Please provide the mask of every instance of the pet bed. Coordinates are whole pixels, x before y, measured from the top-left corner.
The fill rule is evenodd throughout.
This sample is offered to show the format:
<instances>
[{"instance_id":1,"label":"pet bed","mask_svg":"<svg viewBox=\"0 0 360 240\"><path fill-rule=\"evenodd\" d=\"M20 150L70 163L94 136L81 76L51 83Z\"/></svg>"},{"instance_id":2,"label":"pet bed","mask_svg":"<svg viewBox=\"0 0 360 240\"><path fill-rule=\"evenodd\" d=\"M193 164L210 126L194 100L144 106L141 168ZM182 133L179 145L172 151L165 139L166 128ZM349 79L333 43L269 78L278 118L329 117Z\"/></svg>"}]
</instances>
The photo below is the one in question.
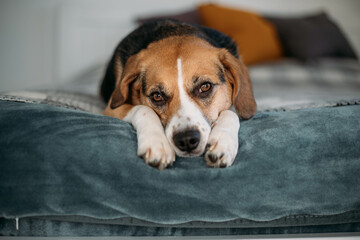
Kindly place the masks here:
<instances>
[{"instance_id":1,"label":"pet bed","mask_svg":"<svg viewBox=\"0 0 360 240\"><path fill-rule=\"evenodd\" d=\"M0 103L0 235L5 236L186 236L303 233L360 232L360 111L359 100L326 106L288 111L259 112L250 120L242 121L239 136L239 151L232 167L224 169L215 169L207 167L203 158L178 158L172 167L162 171L146 165L142 159L136 156L136 133L129 123L94 113L101 108L101 103L90 105L86 95L77 95L77 101L65 102L72 97L61 98L62 93L52 93L52 99L39 91L37 99L2 95ZM79 99L87 103L81 104Z\"/></svg>"}]
</instances>

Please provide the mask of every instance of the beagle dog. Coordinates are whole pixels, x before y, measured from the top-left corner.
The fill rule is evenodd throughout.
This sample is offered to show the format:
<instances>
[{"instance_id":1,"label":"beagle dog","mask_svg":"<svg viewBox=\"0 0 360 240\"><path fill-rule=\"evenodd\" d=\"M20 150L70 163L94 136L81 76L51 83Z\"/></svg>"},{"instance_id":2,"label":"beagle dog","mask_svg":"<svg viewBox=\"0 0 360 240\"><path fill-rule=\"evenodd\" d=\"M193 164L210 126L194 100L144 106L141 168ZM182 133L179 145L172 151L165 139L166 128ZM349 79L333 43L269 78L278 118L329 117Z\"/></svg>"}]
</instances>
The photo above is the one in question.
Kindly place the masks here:
<instances>
[{"instance_id":1,"label":"beagle dog","mask_svg":"<svg viewBox=\"0 0 360 240\"><path fill-rule=\"evenodd\" d=\"M256 111L256 104L253 94L252 86L247 69L238 56L236 45L231 38L215 30L205 27L181 22L174 20L155 20L144 24L135 30L119 43L107 68L101 87L101 95L108 104L104 113L105 115L121 119L130 123L136 129L138 144L137 154L143 158L148 165L162 169L172 165L175 160L175 155L183 157L191 157L204 155L207 165L213 167L224 167L231 166L238 151L238 133L240 125L239 118L247 119L252 117ZM236 112L229 110L233 104Z\"/></svg>"}]
</instances>

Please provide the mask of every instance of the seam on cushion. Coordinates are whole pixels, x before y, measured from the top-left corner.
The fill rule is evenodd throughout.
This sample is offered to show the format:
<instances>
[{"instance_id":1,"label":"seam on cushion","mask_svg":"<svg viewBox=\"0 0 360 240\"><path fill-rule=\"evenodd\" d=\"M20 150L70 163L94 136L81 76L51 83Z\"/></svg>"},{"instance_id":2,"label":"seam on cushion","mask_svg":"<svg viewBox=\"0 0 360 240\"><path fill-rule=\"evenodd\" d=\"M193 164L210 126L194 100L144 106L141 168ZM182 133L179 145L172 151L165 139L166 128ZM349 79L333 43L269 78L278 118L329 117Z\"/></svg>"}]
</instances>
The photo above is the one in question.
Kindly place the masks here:
<instances>
[{"instance_id":1,"label":"seam on cushion","mask_svg":"<svg viewBox=\"0 0 360 240\"><path fill-rule=\"evenodd\" d=\"M360 222L360 210L353 210L337 214L327 215L293 215L281 217L277 219L266 221L256 221L243 218L239 218L234 220L219 222L193 221L175 224L165 224L152 222L131 217L116 218L112 219L97 218L81 215L62 215L36 216L32 216L35 218L45 219L61 221L105 224L135 226L156 227L191 227L196 228L201 227L216 228L220 227L225 228L238 228L261 227L277 227L300 226L323 225L349 223L356 223ZM334 222L335 218L341 218L341 219ZM315 222L321 219L321 222ZM298 222L300 219L301 223Z\"/></svg>"}]
</instances>

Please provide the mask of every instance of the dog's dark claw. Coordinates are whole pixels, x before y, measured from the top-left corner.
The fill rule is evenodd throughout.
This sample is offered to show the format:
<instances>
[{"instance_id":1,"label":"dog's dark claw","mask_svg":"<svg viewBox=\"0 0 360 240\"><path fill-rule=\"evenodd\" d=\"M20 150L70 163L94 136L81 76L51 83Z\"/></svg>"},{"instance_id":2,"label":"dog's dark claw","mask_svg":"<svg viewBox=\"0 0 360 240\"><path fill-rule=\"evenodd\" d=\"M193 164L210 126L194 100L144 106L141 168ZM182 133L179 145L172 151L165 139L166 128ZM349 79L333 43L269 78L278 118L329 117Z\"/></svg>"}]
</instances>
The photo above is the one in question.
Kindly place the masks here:
<instances>
[{"instance_id":1,"label":"dog's dark claw","mask_svg":"<svg viewBox=\"0 0 360 240\"><path fill-rule=\"evenodd\" d=\"M153 162L149 162L148 164L153 167L157 167L155 168L159 167L160 163L160 161L151 161Z\"/></svg>"},{"instance_id":2,"label":"dog's dark claw","mask_svg":"<svg viewBox=\"0 0 360 240\"><path fill-rule=\"evenodd\" d=\"M220 164L220 168L225 168L226 167L226 163L222 162Z\"/></svg>"},{"instance_id":3,"label":"dog's dark claw","mask_svg":"<svg viewBox=\"0 0 360 240\"><path fill-rule=\"evenodd\" d=\"M218 158L216 155L210 154L208 156L209 160L213 163L217 162Z\"/></svg>"}]
</instances>

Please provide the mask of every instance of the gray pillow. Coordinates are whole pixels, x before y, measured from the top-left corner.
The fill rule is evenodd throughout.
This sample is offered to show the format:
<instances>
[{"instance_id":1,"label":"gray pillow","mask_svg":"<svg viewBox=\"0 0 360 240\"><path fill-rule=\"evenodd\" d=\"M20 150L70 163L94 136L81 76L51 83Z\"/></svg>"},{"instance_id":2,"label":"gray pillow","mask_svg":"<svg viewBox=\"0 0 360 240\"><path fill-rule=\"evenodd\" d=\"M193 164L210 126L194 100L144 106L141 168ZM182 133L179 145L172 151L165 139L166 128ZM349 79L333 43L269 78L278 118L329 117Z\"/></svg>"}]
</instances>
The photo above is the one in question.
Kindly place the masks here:
<instances>
[{"instance_id":1,"label":"gray pillow","mask_svg":"<svg viewBox=\"0 0 360 240\"><path fill-rule=\"evenodd\" d=\"M357 56L339 27L338 27L336 23L329 18L326 13L323 12L318 14L310 16L293 18L285 18L266 16L265 18L273 24L274 24L277 30L286 56L293 57L306 61L309 60L323 57L327 57L350 58L357 59Z\"/></svg>"}]
</instances>

